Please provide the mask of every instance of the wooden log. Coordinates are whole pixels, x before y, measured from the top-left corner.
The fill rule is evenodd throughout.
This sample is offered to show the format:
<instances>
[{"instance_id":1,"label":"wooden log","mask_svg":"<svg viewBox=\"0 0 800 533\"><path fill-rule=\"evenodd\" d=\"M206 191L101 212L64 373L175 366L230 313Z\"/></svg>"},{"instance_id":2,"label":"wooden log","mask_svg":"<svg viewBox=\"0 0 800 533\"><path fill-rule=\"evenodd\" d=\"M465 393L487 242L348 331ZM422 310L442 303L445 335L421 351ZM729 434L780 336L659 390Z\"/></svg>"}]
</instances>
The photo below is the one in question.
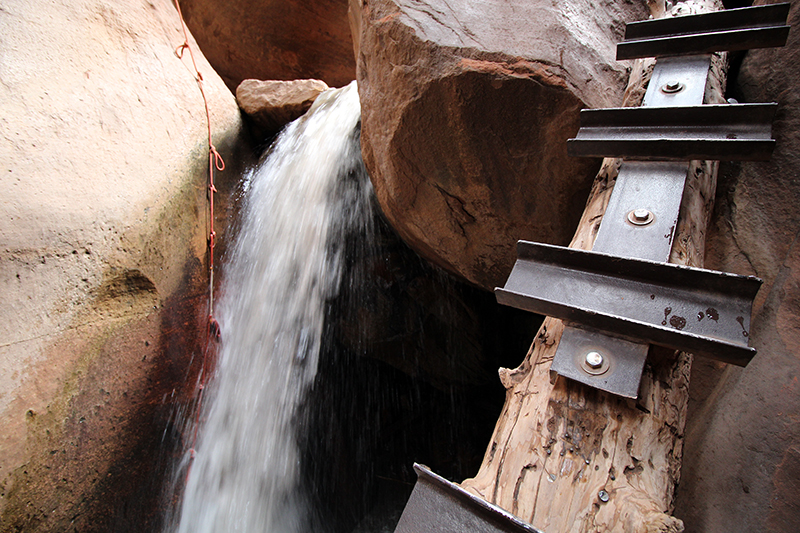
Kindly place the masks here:
<instances>
[{"instance_id":1,"label":"wooden log","mask_svg":"<svg viewBox=\"0 0 800 533\"><path fill-rule=\"evenodd\" d=\"M501 507L547 532L681 532L684 528L682 521L671 516L674 489L679 479L692 355L652 347L642 379L639 399L634 402L559 377L551 384L549 369L564 327L560 320L545 318L524 361L516 370L500 369L499 374L506 391L506 401L478 475L461 483L465 489ZM702 267L706 229L713 205L717 166L716 162L691 162L670 262ZM584 212L570 247L590 250L614 185L621 161L607 158L596 178ZM640 106L654 63L653 59L635 61L623 106ZM713 57L705 98L707 103L723 103L727 64L724 53ZM653 17L691 14L721 9L721 2L712 0L683 1L668 11L662 2L651 2Z\"/></svg>"}]
</instances>

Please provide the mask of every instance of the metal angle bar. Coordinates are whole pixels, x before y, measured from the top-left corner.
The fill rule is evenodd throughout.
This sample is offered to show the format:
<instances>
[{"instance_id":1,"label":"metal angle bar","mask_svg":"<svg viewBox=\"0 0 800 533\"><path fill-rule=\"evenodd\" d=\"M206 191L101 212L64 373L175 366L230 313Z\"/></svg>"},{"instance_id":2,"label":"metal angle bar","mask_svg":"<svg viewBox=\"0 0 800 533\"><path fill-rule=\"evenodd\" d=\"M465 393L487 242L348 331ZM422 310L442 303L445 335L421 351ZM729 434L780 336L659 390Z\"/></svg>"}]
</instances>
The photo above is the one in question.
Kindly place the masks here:
<instances>
[{"instance_id":1,"label":"metal angle bar","mask_svg":"<svg viewBox=\"0 0 800 533\"><path fill-rule=\"evenodd\" d=\"M625 157L640 159L673 160L711 159L738 160L765 160L769 158L775 143L771 136L772 123L777 103L764 104L706 105L678 107L613 108L581 111L581 127L575 139L568 140L568 153L574 156Z\"/></svg>"},{"instance_id":2,"label":"metal angle bar","mask_svg":"<svg viewBox=\"0 0 800 533\"><path fill-rule=\"evenodd\" d=\"M636 22L627 24L625 40L617 45L617 60L645 57L707 53L726 50L730 51L782 46L786 43L790 27L786 23L790 6L789 2L764 6L749 7L694 15L674 17Z\"/></svg>"},{"instance_id":3,"label":"metal angle bar","mask_svg":"<svg viewBox=\"0 0 800 533\"><path fill-rule=\"evenodd\" d=\"M751 307L762 280L757 278L650 261L620 258L611 255L523 241L518 241L518 259L504 288L496 288L496 297L499 303L578 323L590 328L613 333L633 340L644 341L709 357L744 367L755 354L755 350L748 347Z\"/></svg>"},{"instance_id":4,"label":"metal angle bar","mask_svg":"<svg viewBox=\"0 0 800 533\"><path fill-rule=\"evenodd\" d=\"M455 484L439 476L426 467L415 463L414 468L418 478L408 502L395 529L395 533L459 533L470 532L493 533L542 533L542 531L524 522L501 508L471 494Z\"/></svg>"}]
</instances>

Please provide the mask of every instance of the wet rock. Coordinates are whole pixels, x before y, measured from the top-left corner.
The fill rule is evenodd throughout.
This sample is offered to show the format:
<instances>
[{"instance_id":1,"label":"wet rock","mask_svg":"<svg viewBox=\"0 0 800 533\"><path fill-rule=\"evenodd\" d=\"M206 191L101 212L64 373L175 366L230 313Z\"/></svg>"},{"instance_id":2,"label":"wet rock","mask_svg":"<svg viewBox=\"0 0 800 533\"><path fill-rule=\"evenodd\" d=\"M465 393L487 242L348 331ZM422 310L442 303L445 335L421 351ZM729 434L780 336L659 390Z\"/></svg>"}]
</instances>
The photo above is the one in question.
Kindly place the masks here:
<instances>
[{"instance_id":1,"label":"wet rock","mask_svg":"<svg viewBox=\"0 0 800 533\"><path fill-rule=\"evenodd\" d=\"M265 81L249 79L242 82L236 89L236 97L238 105L250 120L256 138L263 138L275 134L286 124L298 118L309 109L319 94L329 88L322 80Z\"/></svg>"},{"instance_id":2,"label":"wet rock","mask_svg":"<svg viewBox=\"0 0 800 533\"><path fill-rule=\"evenodd\" d=\"M503 284L515 258L515 245L518 238L566 245L579 219L598 161L567 157L566 140L577 132L580 108L620 106L627 78L626 63L615 61L615 44L622 39L625 22L647 18L645 3L573 0L556 4L541 2L505 2L376 0L360 5L358 80L363 112L362 144L365 162L384 213L403 239L425 258L475 284L487 289Z\"/></svg>"},{"instance_id":3,"label":"wet rock","mask_svg":"<svg viewBox=\"0 0 800 533\"><path fill-rule=\"evenodd\" d=\"M158 531L157 505L164 472L156 472L169 448L170 406L191 394L193 382L182 388L195 373L203 345L207 316L207 128L203 103L187 53L181 61L174 51L184 40L176 10L170 0L114 2L91 0L80 2L35 0L5 4L1 10L0 113L4 134L0 139L0 171L6 193L0 199L0 290L2 294L0 346L0 528L4 531ZM191 41L203 77L216 145L229 167L217 176L217 235L223 243L226 197L238 179L237 167L247 162L239 150L250 151L234 98Z\"/></svg>"},{"instance_id":4,"label":"wet rock","mask_svg":"<svg viewBox=\"0 0 800 533\"><path fill-rule=\"evenodd\" d=\"M332 87L341 87L355 79L355 62L347 12L347 0L316 0L309 2L289 0L183 0L180 3L188 25L206 56L232 92L245 79L287 80L313 78L323 80Z\"/></svg>"}]
</instances>

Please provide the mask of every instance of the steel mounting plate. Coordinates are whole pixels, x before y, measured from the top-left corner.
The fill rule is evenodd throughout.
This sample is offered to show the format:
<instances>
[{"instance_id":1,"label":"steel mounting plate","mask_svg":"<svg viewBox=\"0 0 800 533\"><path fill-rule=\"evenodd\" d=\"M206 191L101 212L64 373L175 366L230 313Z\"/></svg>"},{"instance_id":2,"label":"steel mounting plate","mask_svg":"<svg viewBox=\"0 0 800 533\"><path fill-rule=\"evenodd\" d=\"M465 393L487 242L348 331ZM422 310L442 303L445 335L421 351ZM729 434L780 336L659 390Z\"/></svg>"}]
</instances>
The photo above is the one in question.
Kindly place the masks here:
<instances>
[{"instance_id":1,"label":"steel mounting plate","mask_svg":"<svg viewBox=\"0 0 800 533\"><path fill-rule=\"evenodd\" d=\"M594 251L618 256L655 261L665 261L669 258L679 213L688 167L687 162L652 162L626 161L621 167L593 247ZM629 214L637 209L646 209L651 216L650 222L638 226L629 219Z\"/></svg>"},{"instance_id":2,"label":"steel mounting plate","mask_svg":"<svg viewBox=\"0 0 800 533\"><path fill-rule=\"evenodd\" d=\"M642 373L649 349L649 344L631 341L603 333L572 325L566 325L558 346L558 354L553 360L550 370L560 375L617 395L633 399L637 398ZM588 367L584 361L588 352L597 352L603 357L603 365L597 370Z\"/></svg>"}]
</instances>

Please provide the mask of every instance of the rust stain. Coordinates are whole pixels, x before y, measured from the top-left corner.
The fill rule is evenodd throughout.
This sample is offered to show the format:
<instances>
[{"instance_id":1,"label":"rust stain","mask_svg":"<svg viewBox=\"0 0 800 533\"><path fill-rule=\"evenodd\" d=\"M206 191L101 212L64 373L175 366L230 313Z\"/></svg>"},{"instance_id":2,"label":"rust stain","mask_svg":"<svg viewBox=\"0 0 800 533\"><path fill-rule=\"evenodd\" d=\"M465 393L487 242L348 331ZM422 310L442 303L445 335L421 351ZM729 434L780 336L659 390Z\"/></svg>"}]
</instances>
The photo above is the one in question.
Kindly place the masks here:
<instances>
[{"instance_id":1,"label":"rust stain","mask_svg":"<svg viewBox=\"0 0 800 533\"><path fill-rule=\"evenodd\" d=\"M670 318L669 322L671 326L681 331L686 325L686 319L683 317L674 315Z\"/></svg>"}]
</instances>

